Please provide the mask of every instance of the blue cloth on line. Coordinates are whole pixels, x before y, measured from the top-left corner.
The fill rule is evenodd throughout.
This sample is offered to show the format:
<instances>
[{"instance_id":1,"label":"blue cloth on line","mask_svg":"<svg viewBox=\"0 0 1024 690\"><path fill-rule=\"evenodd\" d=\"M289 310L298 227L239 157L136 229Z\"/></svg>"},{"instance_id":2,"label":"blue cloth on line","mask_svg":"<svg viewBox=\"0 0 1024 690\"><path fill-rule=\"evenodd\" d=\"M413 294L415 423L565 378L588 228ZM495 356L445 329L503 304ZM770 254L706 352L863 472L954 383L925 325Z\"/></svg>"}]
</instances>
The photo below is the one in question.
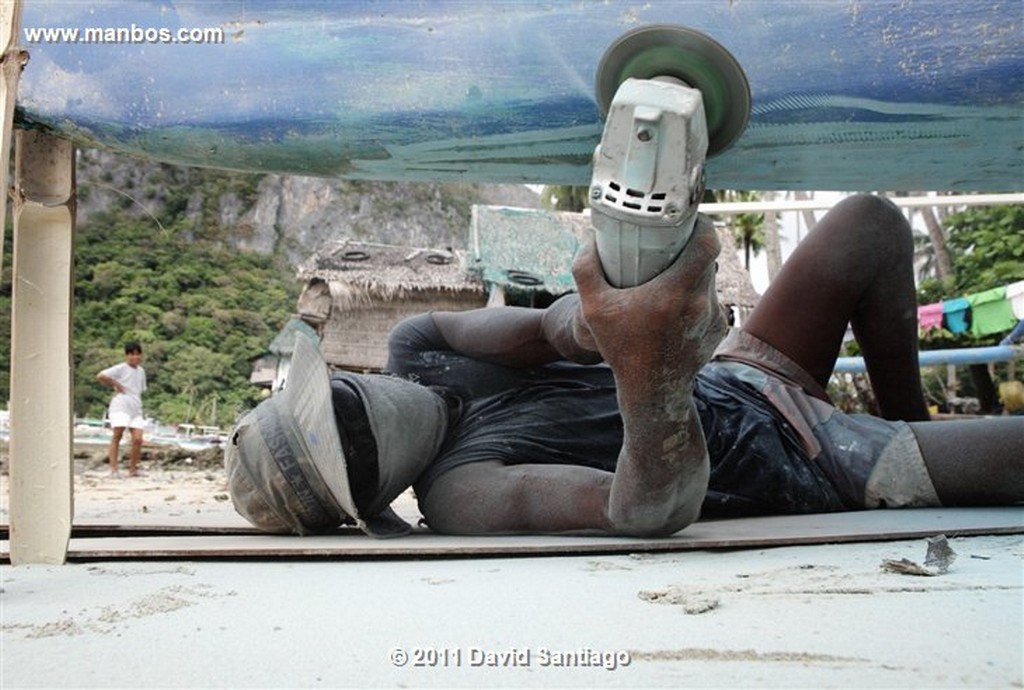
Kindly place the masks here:
<instances>
[{"instance_id":1,"label":"blue cloth on line","mask_svg":"<svg viewBox=\"0 0 1024 690\"><path fill-rule=\"evenodd\" d=\"M945 328L953 334L965 333L969 328L969 323L968 318L971 304L965 297L960 297L943 301L943 312Z\"/></svg>"}]
</instances>

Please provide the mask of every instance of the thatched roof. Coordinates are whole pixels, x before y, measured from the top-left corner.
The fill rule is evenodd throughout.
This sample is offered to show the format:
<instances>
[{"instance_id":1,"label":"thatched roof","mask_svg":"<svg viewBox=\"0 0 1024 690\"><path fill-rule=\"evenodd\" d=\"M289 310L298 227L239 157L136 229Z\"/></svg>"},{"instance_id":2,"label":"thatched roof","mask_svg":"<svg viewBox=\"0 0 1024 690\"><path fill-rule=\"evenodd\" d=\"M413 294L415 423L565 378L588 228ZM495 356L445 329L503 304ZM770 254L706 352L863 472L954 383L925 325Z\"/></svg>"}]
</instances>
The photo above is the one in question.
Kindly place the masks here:
<instances>
[{"instance_id":1,"label":"thatched roof","mask_svg":"<svg viewBox=\"0 0 1024 690\"><path fill-rule=\"evenodd\" d=\"M501 285L511 290L530 291L542 290L557 295L574 290L571 274L572 259L580 243L592 229L588 214L560 212L495 206L473 206L468 268L478 273L485 283ZM746 308L754 307L759 297L753 287L749 274L742 266L737 255L735 244L727 228L716 226L723 248L718 260L717 286L721 303Z\"/></svg>"},{"instance_id":2,"label":"thatched roof","mask_svg":"<svg viewBox=\"0 0 1024 690\"><path fill-rule=\"evenodd\" d=\"M330 243L299 266L298 278L308 283L318 279L332 285L332 292L337 294L348 290L353 293L353 298L360 294L385 299L399 298L408 293L420 291L483 292L485 288L477 276L467 272L463 253L446 249L413 248L348 240Z\"/></svg>"},{"instance_id":3,"label":"thatched roof","mask_svg":"<svg viewBox=\"0 0 1024 690\"><path fill-rule=\"evenodd\" d=\"M558 295L574 290L571 272L572 259L582 239L591 231L589 215L584 214L495 206L473 206L468 253L446 249L412 248L348 240L330 243L299 266L298 276L311 289L319 282L339 307L401 298L413 292L483 293L488 287L498 285L510 291L543 292ZM725 226L718 226L722 247L717 278L720 301L725 304L746 308L753 307L759 299L748 274L739 261L732 238Z\"/></svg>"},{"instance_id":4,"label":"thatched roof","mask_svg":"<svg viewBox=\"0 0 1024 690\"><path fill-rule=\"evenodd\" d=\"M753 286L749 272L744 268L739 258L735 241L728 227L723 224L715 223L721 245L721 251L717 260L718 264L718 271L716 275L716 285L721 303L746 308L753 308L757 303L760 297Z\"/></svg>"}]
</instances>

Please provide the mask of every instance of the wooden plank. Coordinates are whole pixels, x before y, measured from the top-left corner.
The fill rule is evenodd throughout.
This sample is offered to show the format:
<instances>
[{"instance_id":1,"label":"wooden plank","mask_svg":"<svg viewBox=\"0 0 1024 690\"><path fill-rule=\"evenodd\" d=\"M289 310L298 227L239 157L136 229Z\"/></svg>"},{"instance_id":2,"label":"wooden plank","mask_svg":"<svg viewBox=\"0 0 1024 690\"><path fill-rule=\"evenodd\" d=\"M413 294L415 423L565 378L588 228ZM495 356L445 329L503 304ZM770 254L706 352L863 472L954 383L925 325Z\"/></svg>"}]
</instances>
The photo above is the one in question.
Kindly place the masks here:
<instances>
[{"instance_id":1,"label":"wooden plank","mask_svg":"<svg viewBox=\"0 0 1024 690\"><path fill-rule=\"evenodd\" d=\"M784 516L701 522L667 539L640 539L582 536L498 536L470 537L440 536L421 529L401 539L377 540L351 530L320 536L298 537L257 534L203 534L156 536L129 536L72 538L67 559L72 560L170 558L193 559L237 558L309 558L354 559L439 557L448 558L507 556L548 556L678 552L709 549L728 549L912 539L944 534L948 537L1024 533L1024 509L1008 507L869 511L798 516ZM7 542L0 542L0 558L8 558Z\"/></svg>"}]
</instances>

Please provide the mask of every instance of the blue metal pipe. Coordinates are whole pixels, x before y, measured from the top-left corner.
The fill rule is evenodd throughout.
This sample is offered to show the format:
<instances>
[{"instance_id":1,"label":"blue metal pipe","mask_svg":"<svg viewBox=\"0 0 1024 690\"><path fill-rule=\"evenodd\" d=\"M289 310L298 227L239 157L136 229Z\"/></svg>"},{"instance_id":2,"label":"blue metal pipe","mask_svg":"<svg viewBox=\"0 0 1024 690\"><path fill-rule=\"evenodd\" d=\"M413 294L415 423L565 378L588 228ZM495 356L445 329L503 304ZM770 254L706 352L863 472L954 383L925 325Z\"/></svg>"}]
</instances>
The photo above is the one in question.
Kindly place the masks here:
<instances>
[{"instance_id":1,"label":"blue metal pipe","mask_svg":"<svg viewBox=\"0 0 1024 690\"><path fill-rule=\"evenodd\" d=\"M919 353L920 366L924 367L950 364L957 365L986 364L1024 358L1024 346L1016 345L1001 345L998 346L952 349L926 350ZM840 373L861 373L866 371L863 357L839 357L833 371Z\"/></svg>"}]
</instances>

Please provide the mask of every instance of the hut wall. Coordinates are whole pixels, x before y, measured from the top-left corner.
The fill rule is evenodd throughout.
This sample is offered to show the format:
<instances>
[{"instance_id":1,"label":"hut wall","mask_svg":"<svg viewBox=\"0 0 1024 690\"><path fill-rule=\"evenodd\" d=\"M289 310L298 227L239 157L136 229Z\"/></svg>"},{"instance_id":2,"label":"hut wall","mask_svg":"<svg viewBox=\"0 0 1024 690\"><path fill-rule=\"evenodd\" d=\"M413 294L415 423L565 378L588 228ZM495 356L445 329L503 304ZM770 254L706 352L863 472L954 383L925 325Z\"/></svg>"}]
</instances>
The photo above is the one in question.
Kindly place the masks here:
<instances>
[{"instance_id":1,"label":"hut wall","mask_svg":"<svg viewBox=\"0 0 1024 690\"><path fill-rule=\"evenodd\" d=\"M459 293L444 291L415 291L393 299L375 298L371 303L352 305L343 310L335 306L323 328L322 349L327 362L335 367L358 371L375 371L383 368L387 359L387 338L392 327L404 318L432 310L445 311L460 311L486 306L486 293Z\"/></svg>"},{"instance_id":2,"label":"hut wall","mask_svg":"<svg viewBox=\"0 0 1024 690\"><path fill-rule=\"evenodd\" d=\"M267 355L259 358L254 361L249 383L260 386L269 387L273 384L277 370L278 364L278 356Z\"/></svg>"}]
</instances>

